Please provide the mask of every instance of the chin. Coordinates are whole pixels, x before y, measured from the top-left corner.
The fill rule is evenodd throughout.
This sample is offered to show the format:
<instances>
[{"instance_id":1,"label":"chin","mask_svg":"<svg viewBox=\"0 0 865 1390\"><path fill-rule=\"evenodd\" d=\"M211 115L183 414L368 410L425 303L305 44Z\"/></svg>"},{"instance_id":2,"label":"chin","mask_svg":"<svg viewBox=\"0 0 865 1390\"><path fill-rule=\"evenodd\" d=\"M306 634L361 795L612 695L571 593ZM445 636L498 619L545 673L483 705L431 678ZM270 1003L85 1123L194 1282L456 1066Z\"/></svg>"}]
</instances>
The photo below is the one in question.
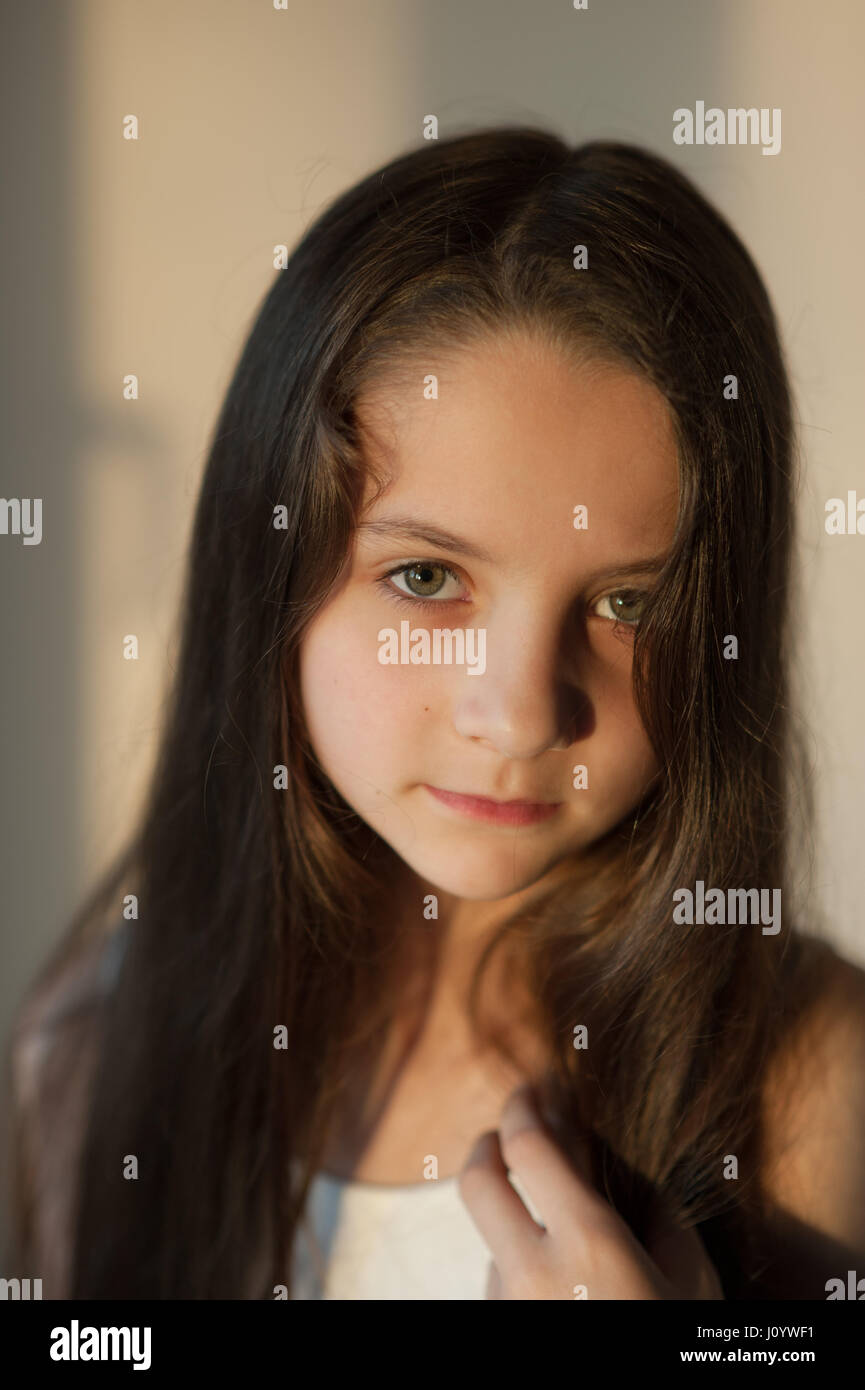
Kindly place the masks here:
<instances>
[{"instance_id":1,"label":"chin","mask_svg":"<svg viewBox=\"0 0 865 1390\"><path fill-rule=\"evenodd\" d=\"M532 863L527 859L515 869L512 846L510 851L492 856L480 854L450 853L445 857L399 855L433 890L471 901L499 901L528 888L544 876L559 859L539 856Z\"/></svg>"}]
</instances>

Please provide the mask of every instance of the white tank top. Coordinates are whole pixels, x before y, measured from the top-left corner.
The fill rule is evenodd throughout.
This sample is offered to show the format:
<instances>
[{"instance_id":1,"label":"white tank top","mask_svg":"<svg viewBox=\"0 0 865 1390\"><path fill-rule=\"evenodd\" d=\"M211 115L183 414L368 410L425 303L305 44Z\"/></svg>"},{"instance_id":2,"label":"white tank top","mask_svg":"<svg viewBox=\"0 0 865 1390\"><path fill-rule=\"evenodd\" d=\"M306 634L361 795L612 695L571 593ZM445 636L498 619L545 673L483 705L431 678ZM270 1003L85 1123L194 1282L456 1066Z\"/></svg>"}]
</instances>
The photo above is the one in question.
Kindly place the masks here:
<instances>
[{"instance_id":1,"label":"white tank top","mask_svg":"<svg viewBox=\"0 0 865 1390\"><path fill-rule=\"evenodd\" d=\"M306 1208L295 1240L292 1299L357 1300L484 1300L491 1255L459 1195L456 1176L398 1185L343 1180L319 1171L310 1187ZM509 1179L535 1220L540 1218L514 1175Z\"/></svg>"}]
</instances>

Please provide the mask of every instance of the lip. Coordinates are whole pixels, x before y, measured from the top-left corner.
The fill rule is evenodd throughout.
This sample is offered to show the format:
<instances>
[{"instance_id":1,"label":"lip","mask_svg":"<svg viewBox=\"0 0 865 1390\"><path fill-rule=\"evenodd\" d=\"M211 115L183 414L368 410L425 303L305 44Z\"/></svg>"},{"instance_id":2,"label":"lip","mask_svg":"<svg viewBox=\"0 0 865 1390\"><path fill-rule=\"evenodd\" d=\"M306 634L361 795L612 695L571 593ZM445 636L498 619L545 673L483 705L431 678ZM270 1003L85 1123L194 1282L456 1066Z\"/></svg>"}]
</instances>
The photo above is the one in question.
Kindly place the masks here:
<instances>
[{"instance_id":1,"label":"lip","mask_svg":"<svg viewBox=\"0 0 865 1390\"><path fill-rule=\"evenodd\" d=\"M459 793L442 789L426 784L421 784L436 800L468 818L506 826L527 826L547 820L558 811L562 803L545 803L520 800L500 801L486 797Z\"/></svg>"}]
</instances>

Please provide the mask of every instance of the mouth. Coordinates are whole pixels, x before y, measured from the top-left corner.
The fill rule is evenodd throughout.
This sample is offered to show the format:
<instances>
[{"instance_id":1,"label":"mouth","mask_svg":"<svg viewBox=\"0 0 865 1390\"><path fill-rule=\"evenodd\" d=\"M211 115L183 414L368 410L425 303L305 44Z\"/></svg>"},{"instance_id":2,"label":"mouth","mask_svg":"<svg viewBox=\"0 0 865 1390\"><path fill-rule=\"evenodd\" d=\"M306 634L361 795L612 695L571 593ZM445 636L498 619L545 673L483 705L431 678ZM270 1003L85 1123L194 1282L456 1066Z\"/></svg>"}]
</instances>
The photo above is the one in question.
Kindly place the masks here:
<instances>
[{"instance_id":1,"label":"mouth","mask_svg":"<svg viewBox=\"0 0 865 1390\"><path fill-rule=\"evenodd\" d=\"M502 801L487 797L459 793L434 787L428 784L421 784L437 801L468 818L505 826L526 826L545 821L557 813L563 803L538 802L523 800Z\"/></svg>"}]
</instances>

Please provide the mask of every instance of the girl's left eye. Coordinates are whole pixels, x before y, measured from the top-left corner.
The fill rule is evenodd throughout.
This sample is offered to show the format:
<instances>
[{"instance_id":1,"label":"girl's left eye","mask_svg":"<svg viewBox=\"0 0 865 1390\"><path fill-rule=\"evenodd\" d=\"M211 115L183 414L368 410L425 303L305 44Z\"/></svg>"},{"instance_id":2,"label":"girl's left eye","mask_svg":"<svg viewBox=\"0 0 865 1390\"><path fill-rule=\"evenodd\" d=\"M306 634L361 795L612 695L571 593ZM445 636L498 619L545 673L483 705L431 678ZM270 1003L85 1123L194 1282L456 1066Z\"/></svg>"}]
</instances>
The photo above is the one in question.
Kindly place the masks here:
<instances>
[{"instance_id":1,"label":"girl's left eye","mask_svg":"<svg viewBox=\"0 0 865 1390\"><path fill-rule=\"evenodd\" d=\"M614 621L631 626L635 626L639 623L641 615L641 607L645 605L647 595L639 591L631 590L622 590L607 595L598 600L595 606L595 611L601 605L605 604L609 605L611 611L607 613L599 613L598 616L610 618Z\"/></svg>"},{"instance_id":2,"label":"girl's left eye","mask_svg":"<svg viewBox=\"0 0 865 1390\"><path fill-rule=\"evenodd\" d=\"M446 592L449 580L459 589L461 588L459 578L453 570L439 562L421 561L401 566L385 575L382 580L392 592L395 587L402 597L415 602L431 601L440 603L460 597L460 592ZM396 580L402 579L407 587L403 588Z\"/></svg>"}]
</instances>

